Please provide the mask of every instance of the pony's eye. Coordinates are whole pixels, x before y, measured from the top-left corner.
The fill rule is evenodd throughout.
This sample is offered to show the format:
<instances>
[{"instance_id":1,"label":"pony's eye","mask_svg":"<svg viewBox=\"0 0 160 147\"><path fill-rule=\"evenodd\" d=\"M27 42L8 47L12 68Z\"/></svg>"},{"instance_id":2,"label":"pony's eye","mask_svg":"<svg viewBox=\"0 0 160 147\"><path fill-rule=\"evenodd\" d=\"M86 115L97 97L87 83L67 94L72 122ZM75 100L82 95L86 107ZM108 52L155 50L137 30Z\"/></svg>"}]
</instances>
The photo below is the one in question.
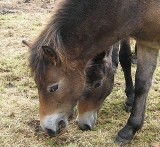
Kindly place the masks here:
<instances>
[{"instance_id":1,"label":"pony's eye","mask_svg":"<svg viewBox=\"0 0 160 147\"><path fill-rule=\"evenodd\" d=\"M54 84L56 85L51 85L53 86L49 87L49 91L50 93L58 91L59 86L57 85L59 84Z\"/></svg>"},{"instance_id":2,"label":"pony's eye","mask_svg":"<svg viewBox=\"0 0 160 147\"><path fill-rule=\"evenodd\" d=\"M97 88L101 86L101 82L96 82L94 85L95 88Z\"/></svg>"}]
</instances>

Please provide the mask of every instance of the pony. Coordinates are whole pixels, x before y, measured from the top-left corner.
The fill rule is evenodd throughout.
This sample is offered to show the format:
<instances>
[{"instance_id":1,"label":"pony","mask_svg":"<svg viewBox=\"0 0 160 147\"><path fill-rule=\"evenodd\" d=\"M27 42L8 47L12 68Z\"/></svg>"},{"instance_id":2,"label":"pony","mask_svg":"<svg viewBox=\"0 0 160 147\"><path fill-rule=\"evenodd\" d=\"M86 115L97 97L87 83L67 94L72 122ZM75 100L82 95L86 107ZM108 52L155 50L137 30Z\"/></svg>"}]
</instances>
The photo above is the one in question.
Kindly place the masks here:
<instances>
[{"instance_id":1,"label":"pony","mask_svg":"<svg viewBox=\"0 0 160 147\"><path fill-rule=\"evenodd\" d=\"M135 39L137 43L137 68L135 78L135 82L134 99L133 104L129 118L126 124L118 133L116 140L117 143L127 143L131 141L136 133L143 126L145 112L146 100L152 81L153 74L156 67L158 55L159 55L160 35L160 2L147 0L143 1L135 0L126 1L118 0L65 0L63 1L58 1L59 5L53 15L50 21L44 30L40 34L34 42L31 47L29 63L35 81L37 85L39 98L39 108L41 125L43 129L52 134L57 135L59 132L59 126L67 127L68 123L68 118L72 110L77 103L85 86L85 70L88 62L96 56L104 51L110 51L109 47L121 40L128 37L131 37Z\"/></svg>"},{"instance_id":2,"label":"pony","mask_svg":"<svg viewBox=\"0 0 160 147\"><path fill-rule=\"evenodd\" d=\"M98 110L100 109L104 101L108 95L112 92L114 81L114 75L115 75L118 64L119 43L118 43L110 47L112 48L109 53L107 52L103 52L100 54L96 55L96 57L89 62L87 66L85 71L86 77L85 86L81 96L79 99L77 108L78 112L77 118L76 120L78 125L80 129L87 131L88 130L92 130L94 127L96 123Z\"/></svg>"}]
</instances>

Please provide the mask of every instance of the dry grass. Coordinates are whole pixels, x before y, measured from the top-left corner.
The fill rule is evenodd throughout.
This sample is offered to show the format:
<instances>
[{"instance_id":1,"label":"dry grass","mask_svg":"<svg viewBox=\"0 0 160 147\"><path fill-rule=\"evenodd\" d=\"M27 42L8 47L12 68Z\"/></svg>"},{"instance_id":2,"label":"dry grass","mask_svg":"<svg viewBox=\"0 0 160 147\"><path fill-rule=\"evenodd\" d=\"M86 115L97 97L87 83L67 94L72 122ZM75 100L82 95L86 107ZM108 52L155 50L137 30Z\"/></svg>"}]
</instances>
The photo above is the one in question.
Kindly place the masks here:
<instances>
[{"instance_id":1,"label":"dry grass","mask_svg":"<svg viewBox=\"0 0 160 147\"><path fill-rule=\"evenodd\" d=\"M46 21L46 16L48 17L51 11L51 7L48 3L44 9L42 3L38 4L36 2L25 4L20 1L15 3L14 0L5 2L1 0L0 2L2 11L6 13L0 15L0 50L1 48L0 57L0 146L8 147L29 146L29 147L60 146L74 147L81 146L98 146L96 147L105 146L116 146L114 143L114 138L117 132L125 123L129 115L124 110L123 104L125 100L124 87L124 81L120 67L116 75L115 86L111 95L106 100L102 108L99 113L98 121L95 130L87 132L83 132L78 129L75 123L75 117L70 122L69 128L57 137L51 139L41 130L39 126L38 107L37 90L29 71L27 64L28 52L27 48L21 44L21 40L24 39L30 40L35 37ZM160 147L160 104L160 67L159 65L155 73L153 85L148 96L146 116L144 125L141 131L137 133L132 143L125 146L134 147L147 147L149 146Z\"/></svg>"}]
</instances>

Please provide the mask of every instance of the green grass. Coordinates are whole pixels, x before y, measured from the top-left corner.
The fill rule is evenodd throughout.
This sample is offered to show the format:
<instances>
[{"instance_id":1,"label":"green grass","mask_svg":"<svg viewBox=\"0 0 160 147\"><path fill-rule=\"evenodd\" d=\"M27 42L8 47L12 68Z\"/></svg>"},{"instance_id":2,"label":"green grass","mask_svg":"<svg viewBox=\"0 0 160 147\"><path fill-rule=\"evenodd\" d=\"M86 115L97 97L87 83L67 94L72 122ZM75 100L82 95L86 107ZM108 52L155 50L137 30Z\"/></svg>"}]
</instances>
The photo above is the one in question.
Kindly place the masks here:
<instances>
[{"instance_id":1,"label":"green grass","mask_svg":"<svg viewBox=\"0 0 160 147\"><path fill-rule=\"evenodd\" d=\"M98 115L98 121L96 127L93 131L83 132L77 128L75 121L75 117L70 122L68 129L59 136L51 139L38 127L39 121L37 91L36 86L30 74L28 66L28 48L21 44L22 39L32 40L37 34L44 24L44 18L49 16L51 14L34 12L31 13L13 14L1 15L0 18L0 50L1 48L0 57L0 146L20 146L39 147L50 146L48 147L61 146L71 147L84 146L90 147L97 146L97 147L104 146L116 146L114 143L114 139L119 129L121 129L127 120L129 115L124 110L124 103L125 99L124 88L124 81L123 74L120 67L119 68L116 75L115 84L112 94L106 99ZM159 64L155 72L153 85L150 91L147 102L147 108L145 120L142 130L137 133L134 139L127 147L148 147L152 144L159 145L160 135L160 83L160 67ZM135 67L133 66L133 71L135 71Z\"/></svg>"}]
</instances>

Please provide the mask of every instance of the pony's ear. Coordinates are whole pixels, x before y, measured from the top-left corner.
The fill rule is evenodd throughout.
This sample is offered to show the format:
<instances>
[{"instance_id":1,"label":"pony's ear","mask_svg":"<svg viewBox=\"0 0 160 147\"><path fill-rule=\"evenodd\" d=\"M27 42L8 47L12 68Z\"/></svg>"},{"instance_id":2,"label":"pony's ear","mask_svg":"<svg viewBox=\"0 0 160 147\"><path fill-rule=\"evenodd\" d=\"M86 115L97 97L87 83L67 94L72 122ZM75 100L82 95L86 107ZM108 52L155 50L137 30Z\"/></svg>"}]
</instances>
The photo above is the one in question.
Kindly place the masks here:
<instances>
[{"instance_id":1,"label":"pony's ear","mask_svg":"<svg viewBox=\"0 0 160 147\"><path fill-rule=\"evenodd\" d=\"M44 54L50 57L55 57L56 59L57 55L56 53L51 47L47 46L42 46L42 47Z\"/></svg>"}]
</instances>

